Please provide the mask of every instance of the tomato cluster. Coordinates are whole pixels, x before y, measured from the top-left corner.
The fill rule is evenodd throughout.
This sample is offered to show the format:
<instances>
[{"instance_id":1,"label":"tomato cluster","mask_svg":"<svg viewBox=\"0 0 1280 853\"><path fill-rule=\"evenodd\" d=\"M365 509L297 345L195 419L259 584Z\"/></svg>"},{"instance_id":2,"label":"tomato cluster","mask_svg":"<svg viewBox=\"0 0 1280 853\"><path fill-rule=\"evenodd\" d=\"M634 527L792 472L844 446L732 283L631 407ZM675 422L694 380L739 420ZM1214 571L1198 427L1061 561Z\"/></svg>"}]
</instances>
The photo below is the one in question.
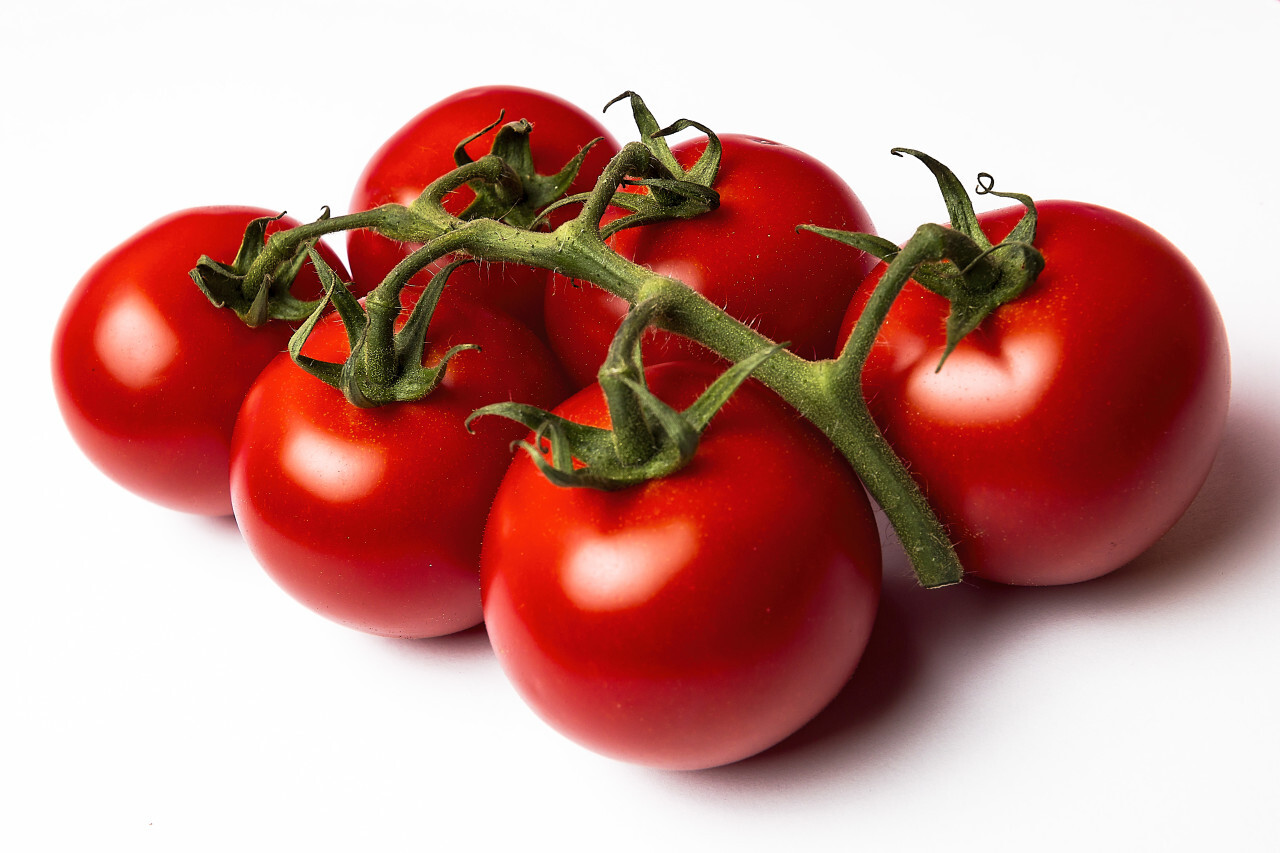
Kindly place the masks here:
<instances>
[{"instance_id":1,"label":"tomato cluster","mask_svg":"<svg viewBox=\"0 0 1280 853\"><path fill-rule=\"evenodd\" d=\"M730 365L716 351L655 328L628 354L615 336L631 301L541 263L450 264L445 254L408 269L394 294L395 326L378 326L390 282L433 245L366 226L348 230L346 264L318 237L276 259L272 236L301 224L252 207L211 207L183 211L155 222L109 253L83 277L63 310L53 345L54 388L68 428L89 459L128 490L178 511L235 517L251 551L278 584L314 612L360 631L395 637L434 637L485 624L500 664L528 705L564 734L603 754L661 768L703 768L743 759L781 741L818 713L850 679L874 625L881 578L880 534L853 462L821 416L783 401L778 379L738 379L727 403L682 433L680 415L696 410ZM1039 202L1033 245L1045 271L956 342L947 335L954 302L924 270L900 290L854 377L867 411L946 531L965 570L988 581L1033 585L1085 581L1121 567L1174 525L1208 474L1224 425L1230 383L1226 335L1210 292L1185 257L1155 232L1125 215L1081 202ZM790 365L844 364L847 340L883 281L896 274L894 250L882 262L798 225L873 234L866 208L841 177L804 152L753 136L706 134L655 154L669 180L625 180L596 228L651 202L715 161L706 211L614 230L599 245L625 271L677 280L744 327L790 348ZM566 101L525 88L492 86L461 92L418 114L373 155L351 199L352 214L410 210L434 180L484 155L486 133L501 118L524 119L533 169L547 176L574 162L561 188L571 202L509 228L512 235L559 233L623 150L596 119ZM679 444L680 464L626 486L574 479L604 450L623 459L651 438L654 453ZM393 367L433 377L423 396L370 400L351 379L357 362L380 382ZM977 216L975 227L992 242L1021 240L1022 207ZM494 403L545 414L536 427L472 414ZM445 215L465 218L480 189L464 184L443 197ZM268 256L277 316L251 284ZM419 301L434 309L415 347Z\"/></svg>"}]
</instances>

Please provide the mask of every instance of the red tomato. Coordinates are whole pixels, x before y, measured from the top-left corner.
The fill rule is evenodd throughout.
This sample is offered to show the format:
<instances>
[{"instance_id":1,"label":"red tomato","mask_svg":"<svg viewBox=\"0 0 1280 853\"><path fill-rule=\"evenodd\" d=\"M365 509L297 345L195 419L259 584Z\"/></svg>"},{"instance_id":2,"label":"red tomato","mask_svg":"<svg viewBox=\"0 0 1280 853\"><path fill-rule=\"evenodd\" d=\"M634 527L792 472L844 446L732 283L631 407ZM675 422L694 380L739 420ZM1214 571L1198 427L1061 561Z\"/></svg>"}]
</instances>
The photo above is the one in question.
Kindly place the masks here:
<instances>
[{"instance_id":1,"label":"red tomato","mask_svg":"<svg viewBox=\"0 0 1280 853\"><path fill-rule=\"evenodd\" d=\"M232 498L239 527L256 558L283 589L313 611L354 629L397 638L439 636L472 627L481 621L478 564L483 525L491 500L511 459L510 443L524 432L520 426L486 418L469 434L463 420L481 405L510 399L551 406L565 394L565 379L546 346L521 324L468 303L440 305L430 327L425 364L435 363L453 344L478 343L483 351L464 351L451 360L441 385L424 400L363 409L350 405L339 391L308 375L284 353L269 365L246 397L233 437L231 471ZM302 350L307 355L335 363L344 360L349 350L343 325L333 317L321 322Z\"/></svg>"},{"instance_id":2,"label":"red tomato","mask_svg":"<svg viewBox=\"0 0 1280 853\"><path fill-rule=\"evenodd\" d=\"M841 317L872 259L850 254L848 248L809 232L796 233L796 225L807 224L871 233L874 226L858 198L842 179L819 161L793 148L750 136L722 135L723 155L714 189L721 195L718 209L690 220L677 220L621 231L613 240L614 250L655 272L677 278L773 340L790 342L793 351L805 357L826 356L833 348ZM591 384L628 306L625 301L598 288L553 276L546 294L546 323L550 342L579 385ZM648 365L676 359L713 360L705 349L660 331L644 347ZM707 147L705 137L674 145L673 154L688 169Z\"/></svg>"},{"instance_id":3,"label":"red tomato","mask_svg":"<svg viewBox=\"0 0 1280 853\"><path fill-rule=\"evenodd\" d=\"M661 768L706 768L746 758L786 738L834 698L853 671L868 639L879 598L880 555L877 529L861 486L824 437L758 385L747 383L712 421L692 462L672 476L617 491L555 487L521 454L499 489L485 534L481 574L485 620L497 658L527 703L559 732L604 755ZM695 363L669 363L647 370L650 386L659 397L683 409L711 382L718 368ZM607 426L609 416L598 385L573 396L556 413L587 424Z\"/></svg>"},{"instance_id":4,"label":"red tomato","mask_svg":"<svg viewBox=\"0 0 1280 853\"><path fill-rule=\"evenodd\" d=\"M938 373L948 303L910 281L892 308L863 372L864 393L876 420L950 530L963 564L974 575L1006 583L1032 585L1066 584L1098 577L1133 559L1172 526L1192 500L1207 475L1223 430L1229 395L1229 354L1223 323L1208 288L1188 260L1157 232L1122 214L1086 203L1040 201L1036 244L1046 258L1045 270L1023 297L998 309L958 345ZM993 242L1006 235L1025 210L1018 206L978 217ZM879 268L860 291L844 321L843 341L885 268Z\"/></svg>"},{"instance_id":5,"label":"red tomato","mask_svg":"<svg viewBox=\"0 0 1280 853\"><path fill-rule=\"evenodd\" d=\"M426 109L393 135L370 160L358 182L349 208L355 213L389 203L410 204L430 182L455 168L454 150L458 143L496 121L504 109L506 122L527 118L535 127L530 137L535 167L543 174L556 174L591 140L603 137L586 158L569 193L590 191L602 169L619 150L616 142L596 119L570 103L549 94L513 86L488 86L464 90ZM515 265L471 264L457 270L450 279L446 298L468 298L515 317L537 331L542 328L542 300L547 271ZM371 231L355 230L348 233L348 255L355 280L375 287L393 267L420 245L395 243ZM475 196L469 188L461 187L446 200L446 209L459 215ZM489 152L494 136L489 134L467 146L473 159ZM417 276L424 285L435 267Z\"/></svg>"},{"instance_id":6,"label":"red tomato","mask_svg":"<svg viewBox=\"0 0 1280 853\"><path fill-rule=\"evenodd\" d=\"M231 311L215 308L188 276L202 254L227 263L235 259L249 221L277 214L258 208L231 206L187 209L152 223L104 256L79 282L64 308L55 333L53 348L54 389L68 428L86 455L106 474L127 489L166 507L199 514L223 515L231 512L227 475L232 428L243 396L262 368L285 348L293 327L276 321L255 329L245 326ZM309 262L295 280L295 295L312 299L324 293ZM323 243L319 248L330 265L345 275L342 263ZM287 218L272 224L268 233L299 224Z\"/></svg>"}]
</instances>

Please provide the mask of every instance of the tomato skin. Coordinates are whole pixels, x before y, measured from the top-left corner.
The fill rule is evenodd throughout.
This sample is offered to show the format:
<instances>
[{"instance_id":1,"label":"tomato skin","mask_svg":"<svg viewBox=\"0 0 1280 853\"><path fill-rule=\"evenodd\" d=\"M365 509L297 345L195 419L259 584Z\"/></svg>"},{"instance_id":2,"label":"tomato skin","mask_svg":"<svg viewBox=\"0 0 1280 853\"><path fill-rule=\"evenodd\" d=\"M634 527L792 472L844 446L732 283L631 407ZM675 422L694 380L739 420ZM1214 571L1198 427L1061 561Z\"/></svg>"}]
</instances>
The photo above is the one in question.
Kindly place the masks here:
<instances>
[{"instance_id":1,"label":"tomato skin","mask_svg":"<svg viewBox=\"0 0 1280 853\"><path fill-rule=\"evenodd\" d=\"M588 192L607 163L620 150L616 141L594 117L566 101L546 93L516 86L484 86L461 91L423 110L387 140L372 157L358 181L349 207L354 213L389 203L409 205L431 181L456 168L453 152L458 142L492 124L505 109L505 122L527 119L535 126L530 138L535 165L541 174L555 174L594 138L603 137L587 156L569 193ZM475 264L461 268L452 275L445 299L467 298L514 317L536 331L542 330L542 295L548 273L544 270L510 264ZM359 230L348 232L348 256L354 278L371 288L377 285L398 262L418 248L419 244L397 243L371 231ZM459 215L475 196L469 188L463 186L446 198L445 208ZM475 159L488 153L494 137L489 134L469 144L468 151ZM431 270L415 277L424 285Z\"/></svg>"},{"instance_id":2,"label":"tomato skin","mask_svg":"<svg viewBox=\"0 0 1280 853\"><path fill-rule=\"evenodd\" d=\"M1229 349L1221 316L1203 279L1179 251L1149 227L1121 213L1081 202L1040 201L1036 244L1047 260L1044 272L1023 297L1000 308L959 345L937 374L947 303L911 281L894 304L863 373L864 393L876 420L950 530L963 565L975 576L1020 586L1067 584L1102 576L1134 558L1170 528L1189 505L1209 471L1224 428L1230 385ZM978 217L993 242L1007 234L1023 209L1008 208ZM874 272L849 309L841 335L846 338L884 267Z\"/></svg>"},{"instance_id":3,"label":"tomato skin","mask_svg":"<svg viewBox=\"0 0 1280 853\"><path fill-rule=\"evenodd\" d=\"M718 209L697 217L623 230L613 238L612 246L620 254L656 272L680 280L776 342L789 342L793 351L805 357L824 357L832 350L842 315L872 260L814 233L794 231L802 223L862 232L875 231L869 215L850 187L826 165L796 149L751 136L724 134L721 166L714 187L721 197ZM628 304L602 289L552 276L547 292L545 313L549 342L581 386L591 385ZM714 361L716 357L697 345L659 331L645 345L646 364L683 359ZM671 150L685 167L692 165L706 148L705 137L680 143Z\"/></svg>"},{"instance_id":4,"label":"tomato skin","mask_svg":"<svg viewBox=\"0 0 1280 853\"><path fill-rule=\"evenodd\" d=\"M473 435L464 428L465 417L484 404L512 399L550 407L566 393L566 381L552 355L533 333L513 320L468 303L439 307L431 325L425 363L432 363L454 344L475 343L484 350L462 352L451 361L441 385L424 400L363 409L350 405L337 390L306 374L284 353L266 368L247 396L236 426L231 455L231 490L237 521L250 549L271 577L292 597L319 614L354 629L385 636L416 638L445 635L481 622L478 565L483 524L493 495L511 459L510 444L524 429L496 418L480 419ZM349 351L342 325L332 316L318 326L302 352L327 361L342 361Z\"/></svg>"},{"instance_id":5,"label":"tomato skin","mask_svg":"<svg viewBox=\"0 0 1280 853\"><path fill-rule=\"evenodd\" d=\"M824 438L758 385L747 384L712 422L692 463L672 476L616 492L559 488L547 482L525 456L517 458L503 482L489 518L481 560L485 623L499 661L528 705L560 732L596 752L631 762L673 769L707 768L746 758L780 741L817 714L846 683L865 647L878 603L881 576L878 533L860 483ZM688 404L711 381L717 369L705 364L667 363L646 371L652 390L678 408ZM580 392L556 410L567 417L600 426L609 423L599 386Z\"/></svg>"},{"instance_id":6,"label":"tomato skin","mask_svg":"<svg viewBox=\"0 0 1280 853\"><path fill-rule=\"evenodd\" d=\"M138 495L175 510L214 516L231 513L227 474L232 429L241 400L262 368L285 348L293 327L277 321L252 330L230 311L215 308L188 276L202 254L227 263L235 258L247 225L254 218L276 216L277 212L246 206L212 206L182 210L152 223L109 252L86 273L71 294L60 316L53 342L52 366L55 394L68 429L88 458L113 480ZM324 292L309 262L295 280L295 295L312 299ZM343 276L346 269L328 246L318 245L325 259ZM271 225L268 233L299 224L287 217Z\"/></svg>"}]
</instances>

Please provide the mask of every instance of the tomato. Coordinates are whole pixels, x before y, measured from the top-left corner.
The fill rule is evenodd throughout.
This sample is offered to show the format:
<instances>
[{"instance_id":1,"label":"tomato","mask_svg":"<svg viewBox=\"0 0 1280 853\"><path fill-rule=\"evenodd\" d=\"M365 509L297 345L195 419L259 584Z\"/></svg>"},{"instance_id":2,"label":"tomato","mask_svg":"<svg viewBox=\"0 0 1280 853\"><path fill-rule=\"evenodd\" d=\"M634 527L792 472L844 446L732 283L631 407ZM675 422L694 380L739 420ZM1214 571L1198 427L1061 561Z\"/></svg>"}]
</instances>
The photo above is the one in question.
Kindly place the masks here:
<instances>
[{"instance_id":1,"label":"tomato","mask_svg":"<svg viewBox=\"0 0 1280 853\"><path fill-rule=\"evenodd\" d=\"M891 309L863 373L864 392L874 417L951 532L962 563L973 575L1005 583L1035 585L1064 584L1096 578L1133 559L1172 526L1193 499L1209 470L1224 427L1230 385L1228 346L1221 317L1203 279L1177 249L1149 227L1121 213L1076 201L1041 201L1036 244L1047 261L1044 272L1021 298L999 308L957 346L939 372L948 303L910 281ZM984 231L993 242L1006 235L1024 211L1020 206L979 216ZM884 267L878 269L852 303L841 335L847 336Z\"/></svg>"},{"instance_id":2,"label":"tomato","mask_svg":"<svg viewBox=\"0 0 1280 853\"><path fill-rule=\"evenodd\" d=\"M425 109L387 140L368 163L357 184L349 207L354 213L389 203L410 204L432 180L456 168L454 149L460 141L494 123L504 109L506 122L526 118L535 126L529 139L535 166L541 174L556 174L592 139L603 138L588 154L569 193L588 192L611 157L618 153L618 145L598 121L574 105L547 93L513 86L485 86L459 92ZM542 295L548 272L518 265L471 264L454 272L445 299L469 298L521 320L535 330L542 329ZM348 256L354 278L372 288L403 258L420 247L416 244L400 244L365 229L348 232ZM446 198L446 210L459 215L475 195L464 186ZM474 159L488 153L494 136L489 134L469 144L468 151ZM424 284L436 266L417 276Z\"/></svg>"},{"instance_id":3,"label":"tomato","mask_svg":"<svg viewBox=\"0 0 1280 853\"><path fill-rule=\"evenodd\" d=\"M501 665L527 703L559 732L605 755L646 765L686 769L720 765L753 755L792 734L831 700L851 676L868 638L880 596L880 553L877 529L859 482L824 437L756 383L743 385L707 428L693 461L673 475L616 491L556 487L523 454L514 462L499 491L486 530L481 560L485 625ZM675 407L688 406L720 369L707 364L665 363L646 371L652 391ZM597 385L572 397L555 412L578 422L605 427L609 422L603 394Z\"/></svg>"},{"instance_id":4,"label":"tomato","mask_svg":"<svg viewBox=\"0 0 1280 853\"><path fill-rule=\"evenodd\" d=\"M264 366L284 349L293 329L280 321L250 329L229 310L215 308L188 276L202 254L227 263L235 259L247 226L255 218L275 216L273 212L249 206L193 208L175 213L147 226L100 259L77 284L60 316L53 343L53 379L59 407L72 436L94 464L123 487L166 507L198 514L223 515L231 512L227 475L232 428L243 396ZM309 263L295 280L295 295L314 299L324 291ZM334 253L321 243L320 252L336 270L344 270ZM299 224L288 217L272 224L267 233Z\"/></svg>"},{"instance_id":5,"label":"tomato","mask_svg":"<svg viewBox=\"0 0 1280 853\"><path fill-rule=\"evenodd\" d=\"M793 148L751 136L720 135L724 151L714 188L721 195L718 209L689 220L676 220L624 230L613 237L613 249L644 267L682 281L774 341L789 342L792 350L805 357L825 357L833 348L841 318L858 285L871 266L872 261L814 233L794 231L797 225L812 223L845 230L873 232L873 225L861 202L842 179L818 160ZM553 276L547 291L546 320L549 340L575 380L584 386L593 382L612 337L627 309L627 302L600 289ZM646 364L677 359L712 359L701 347L660 331L645 346ZM701 137L675 145L671 151L686 169L704 152L708 140Z\"/></svg>"},{"instance_id":6,"label":"tomato","mask_svg":"<svg viewBox=\"0 0 1280 853\"><path fill-rule=\"evenodd\" d=\"M478 566L481 536L488 508L511 458L510 444L523 428L493 418L477 422L474 435L464 427L464 418L481 405L511 399L548 407L564 396L566 380L545 344L516 321L466 302L439 306L431 324L424 364L435 363L453 344L479 344L483 350L461 352L450 361L441 385L421 401L360 409L346 402L340 391L313 378L283 353L266 368L245 399L234 433L231 460L232 499L239 526L254 556L285 591L315 612L354 629L394 637L435 637L472 627L481 621ZM301 352L331 362L343 362L349 351L342 323L332 316L319 324Z\"/></svg>"}]
</instances>

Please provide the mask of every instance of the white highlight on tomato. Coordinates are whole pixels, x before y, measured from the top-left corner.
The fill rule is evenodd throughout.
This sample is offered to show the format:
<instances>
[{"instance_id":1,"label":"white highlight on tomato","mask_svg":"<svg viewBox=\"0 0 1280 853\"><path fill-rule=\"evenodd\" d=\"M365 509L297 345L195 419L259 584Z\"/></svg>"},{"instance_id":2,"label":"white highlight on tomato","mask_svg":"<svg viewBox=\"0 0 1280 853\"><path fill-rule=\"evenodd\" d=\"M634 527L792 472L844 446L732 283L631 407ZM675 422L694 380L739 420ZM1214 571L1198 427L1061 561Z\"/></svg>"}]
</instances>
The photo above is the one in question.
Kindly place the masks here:
<instances>
[{"instance_id":1,"label":"white highlight on tomato","mask_svg":"<svg viewBox=\"0 0 1280 853\"><path fill-rule=\"evenodd\" d=\"M178 356L180 346L178 338L166 319L150 301L138 293L123 295L102 319L94 334L94 346L103 365L119 383L132 389L143 390L159 382L167 369Z\"/></svg>"},{"instance_id":2,"label":"white highlight on tomato","mask_svg":"<svg viewBox=\"0 0 1280 853\"><path fill-rule=\"evenodd\" d=\"M692 526L681 520L671 520L661 526L626 530L580 543L567 561L563 583L567 595L582 609L605 612L623 610L642 604L650 599L669 582L697 551L697 536Z\"/></svg>"},{"instance_id":3,"label":"white highlight on tomato","mask_svg":"<svg viewBox=\"0 0 1280 853\"><path fill-rule=\"evenodd\" d=\"M907 379L907 397L913 400L918 408L932 418L976 425L1017 419L1031 413L1054 381L1055 373L1054 365L1059 359L1059 347L1050 336L1025 335L1007 339L1001 344L999 355L974 347L959 346L948 358L941 371L937 371L937 358L921 357Z\"/></svg>"},{"instance_id":4,"label":"white highlight on tomato","mask_svg":"<svg viewBox=\"0 0 1280 853\"><path fill-rule=\"evenodd\" d=\"M349 444L318 430L299 428L291 432L281 455L283 466L289 477L310 491L332 501L350 502L365 497L374 491L382 478L386 460L374 449Z\"/></svg>"}]
</instances>

